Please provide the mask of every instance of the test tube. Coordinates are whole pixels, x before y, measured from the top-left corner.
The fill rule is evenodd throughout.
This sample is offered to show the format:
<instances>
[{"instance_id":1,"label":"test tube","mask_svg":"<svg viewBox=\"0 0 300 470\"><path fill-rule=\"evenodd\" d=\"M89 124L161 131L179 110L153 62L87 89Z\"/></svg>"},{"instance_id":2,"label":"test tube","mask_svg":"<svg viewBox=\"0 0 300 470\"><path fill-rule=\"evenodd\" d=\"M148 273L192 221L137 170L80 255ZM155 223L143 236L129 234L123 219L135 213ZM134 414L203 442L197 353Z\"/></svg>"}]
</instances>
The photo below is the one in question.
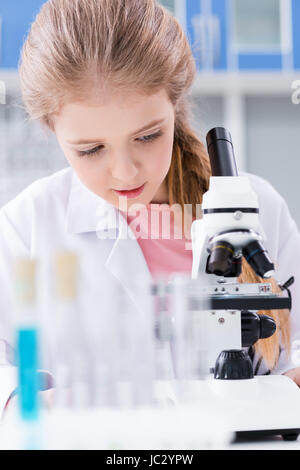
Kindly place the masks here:
<instances>
[{"instance_id":1,"label":"test tube","mask_svg":"<svg viewBox=\"0 0 300 470\"><path fill-rule=\"evenodd\" d=\"M97 340L93 341L95 345L94 350L93 368L95 384L97 405L103 407L125 408L130 409L140 406L150 405L152 398L153 372L154 368L153 359L153 348L154 326L153 311L151 307L151 294L147 284L139 281L136 285L136 299L139 298L139 308L120 284L111 280L101 285L101 301L98 305L97 320L98 318Z\"/></svg>"},{"instance_id":2,"label":"test tube","mask_svg":"<svg viewBox=\"0 0 300 470\"><path fill-rule=\"evenodd\" d=\"M17 326L16 348L17 352L18 376L18 389L19 407L21 418L25 421L34 421L38 419L39 415L39 398L38 394L39 388L39 377L38 373L39 351L38 319L36 305L36 260L24 259L18 258L15 262L15 267L14 271L15 279L15 292L17 315L16 314Z\"/></svg>"},{"instance_id":3,"label":"test tube","mask_svg":"<svg viewBox=\"0 0 300 470\"><path fill-rule=\"evenodd\" d=\"M172 328L172 314L170 310L168 289L166 279L157 279L153 287L155 292L154 298L155 304L155 322L156 344L155 351L156 379L161 381L164 380L172 380L174 377L174 367L170 347L173 333Z\"/></svg>"},{"instance_id":4,"label":"test tube","mask_svg":"<svg viewBox=\"0 0 300 470\"><path fill-rule=\"evenodd\" d=\"M133 383L134 391L134 402L136 406L152 406L154 398L154 379L155 375L154 358L154 349L155 345L154 338L154 310L153 297L151 291L151 284L146 280L141 279L136 286L136 294L139 299L139 305L142 305L141 309L132 309L132 320L135 324L134 335L135 349L134 353L135 363Z\"/></svg>"},{"instance_id":5,"label":"test tube","mask_svg":"<svg viewBox=\"0 0 300 470\"><path fill-rule=\"evenodd\" d=\"M188 282L185 276L174 276L169 284L170 292L170 309L173 319L173 357L175 374L177 381L182 381L187 379L190 377L189 350L190 345L188 339L188 330L187 330L189 322L188 295Z\"/></svg>"},{"instance_id":6,"label":"test tube","mask_svg":"<svg viewBox=\"0 0 300 470\"><path fill-rule=\"evenodd\" d=\"M82 322L82 315L78 298L78 274L79 268L77 255L72 252L58 252L55 257L55 296L56 298L54 315L56 327L56 349L54 371L55 381L56 385L55 390L55 404L60 407L85 407L91 403L89 380L90 380L89 369L89 353L85 331Z\"/></svg>"},{"instance_id":7,"label":"test tube","mask_svg":"<svg viewBox=\"0 0 300 470\"><path fill-rule=\"evenodd\" d=\"M120 362L125 359L125 352L121 360L120 345L118 334L118 327L121 328L121 317L119 325L118 320L117 321L119 308L122 312L124 308L120 296L120 292L109 283L104 281L99 288L100 299L96 294L95 299L99 299L92 312L98 327L93 334L94 338L93 342L94 346L93 351L93 367L94 393L95 405L102 408L112 408L117 406L119 402L117 384L119 376L118 370L120 366Z\"/></svg>"},{"instance_id":8,"label":"test tube","mask_svg":"<svg viewBox=\"0 0 300 470\"><path fill-rule=\"evenodd\" d=\"M173 317L173 352L174 366L176 378L177 391L179 400L186 401L192 399L191 391L195 389L195 381L202 381L208 379L209 371L207 356L207 343L205 337L207 333L207 327L205 323L205 312L208 308L208 301L202 293L202 290L198 280L193 280L183 275L177 275L172 278L170 285L171 299L170 303Z\"/></svg>"}]
</instances>

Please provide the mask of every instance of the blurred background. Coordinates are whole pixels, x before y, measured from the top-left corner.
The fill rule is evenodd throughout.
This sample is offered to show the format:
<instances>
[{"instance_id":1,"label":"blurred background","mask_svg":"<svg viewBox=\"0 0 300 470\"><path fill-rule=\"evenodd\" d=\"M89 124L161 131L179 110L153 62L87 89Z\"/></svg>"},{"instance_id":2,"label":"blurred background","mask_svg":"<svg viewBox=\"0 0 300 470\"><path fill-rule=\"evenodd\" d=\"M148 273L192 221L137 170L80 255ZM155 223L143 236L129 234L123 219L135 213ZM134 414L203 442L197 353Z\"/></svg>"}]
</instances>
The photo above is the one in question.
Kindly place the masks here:
<instances>
[{"instance_id":1,"label":"blurred background","mask_svg":"<svg viewBox=\"0 0 300 470\"><path fill-rule=\"evenodd\" d=\"M300 208L298 204L298 172L300 168L299 128L300 120L300 0L160 0L162 4L172 12L184 29L190 42L198 69L198 74L191 93L191 101L193 114L192 123L200 138L205 139L207 131L216 126L228 127L232 135L239 169L265 177L287 201L292 215L300 228ZM22 106L17 70L20 50L29 27L44 0L0 0L0 207L35 179L52 173L66 166L66 161L53 135L42 130L38 123L29 123Z\"/></svg>"}]
</instances>

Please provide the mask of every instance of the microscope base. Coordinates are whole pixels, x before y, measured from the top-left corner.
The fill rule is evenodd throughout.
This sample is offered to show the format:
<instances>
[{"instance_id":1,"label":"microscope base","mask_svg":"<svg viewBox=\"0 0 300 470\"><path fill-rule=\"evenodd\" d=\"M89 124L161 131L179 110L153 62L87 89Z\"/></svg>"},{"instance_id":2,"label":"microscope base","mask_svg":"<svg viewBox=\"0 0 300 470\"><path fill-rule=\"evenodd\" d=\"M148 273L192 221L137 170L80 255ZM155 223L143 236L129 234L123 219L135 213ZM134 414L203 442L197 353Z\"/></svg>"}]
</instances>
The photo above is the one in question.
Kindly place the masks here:
<instances>
[{"instance_id":1,"label":"microscope base","mask_svg":"<svg viewBox=\"0 0 300 470\"><path fill-rule=\"evenodd\" d=\"M273 436L277 436L281 435L283 440L286 441L295 441L298 439L300 432L300 428L296 429L281 429L273 430L251 431L239 431L235 432L235 438L234 440L235 442L239 440L239 438L248 439L248 438L257 437Z\"/></svg>"},{"instance_id":2,"label":"microscope base","mask_svg":"<svg viewBox=\"0 0 300 470\"><path fill-rule=\"evenodd\" d=\"M209 389L213 392L213 400L218 400L218 407L222 415L224 422L228 424L228 430L237 436L282 435L283 439L288 440L296 440L300 432L300 389L289 377L281 375L270 375L268 376L257 376L252 379L246 380L222 380L210 379L208 382Z\"/></svg>"}]
</instances>

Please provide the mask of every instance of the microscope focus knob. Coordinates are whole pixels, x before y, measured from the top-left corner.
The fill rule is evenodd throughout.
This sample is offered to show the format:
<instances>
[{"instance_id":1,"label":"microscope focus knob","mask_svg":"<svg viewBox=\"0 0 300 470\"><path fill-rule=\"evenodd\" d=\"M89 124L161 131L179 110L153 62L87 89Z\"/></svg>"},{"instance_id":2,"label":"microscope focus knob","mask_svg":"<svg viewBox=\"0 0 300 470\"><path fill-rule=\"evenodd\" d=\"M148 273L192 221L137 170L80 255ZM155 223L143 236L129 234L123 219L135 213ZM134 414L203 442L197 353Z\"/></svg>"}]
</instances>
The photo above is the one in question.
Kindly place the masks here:
<instances>
[{"instance_id":1,"label":"microscope focus knob","mask_svg":"<svg viewBox=\"0 0 300 470\"><path fill-rule=\"evenodd\" d=\"M260 315L260 338L262 339L267 338L271 336L275 333L276 329L276 322L270 317L266 315Z\"/></svg>"},{"instance_id":2,"label":"microscope focus knob","mask_svg":"<svg viewBox=\"0 0 300 470\"><path fill-rule=\"evenodd\" d=\"M235 380L252 379L254 376L253 370L253 366L250 358L247 352L243 350L223 350L219 355L216 361L214 372L214 378L222 380Z\"/></svg>"},{"instance_id":3,"label":"microscope focus knob","mask_svg":"<svg viewBox=\"0 0 300 470\"><path fill-rule=\"evenodd\" d=\"M241 323L242 343L242 347L249 347L256 343L260 339L271 337L275 333L276 329L276 323L273 318L266 315L259 315L252 311L243 310L241 313Z\"/></svg>"}]
</instances>

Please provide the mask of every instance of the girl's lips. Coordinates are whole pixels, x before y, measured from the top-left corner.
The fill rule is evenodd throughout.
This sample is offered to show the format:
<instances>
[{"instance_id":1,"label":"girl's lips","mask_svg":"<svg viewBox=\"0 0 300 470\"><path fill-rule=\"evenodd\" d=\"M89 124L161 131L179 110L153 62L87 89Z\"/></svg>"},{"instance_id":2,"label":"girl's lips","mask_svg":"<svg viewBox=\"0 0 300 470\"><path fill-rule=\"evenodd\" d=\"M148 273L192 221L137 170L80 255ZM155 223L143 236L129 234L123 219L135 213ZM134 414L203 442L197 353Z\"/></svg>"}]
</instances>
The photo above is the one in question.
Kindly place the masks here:
<instances>
[{"instance_id":1,"label":"girl's lips","mask_svg":"<svg viewBox=\"0 0 300 470\"><path fill-rule=\"evenodd\" d=\"M115 192L120 196L122 196L130 198L136 198L143 192L145 185L144 183L143 185L135 189L131 190L122 190L124 191L112 190Z\"/></svg>"}]
</instances>

